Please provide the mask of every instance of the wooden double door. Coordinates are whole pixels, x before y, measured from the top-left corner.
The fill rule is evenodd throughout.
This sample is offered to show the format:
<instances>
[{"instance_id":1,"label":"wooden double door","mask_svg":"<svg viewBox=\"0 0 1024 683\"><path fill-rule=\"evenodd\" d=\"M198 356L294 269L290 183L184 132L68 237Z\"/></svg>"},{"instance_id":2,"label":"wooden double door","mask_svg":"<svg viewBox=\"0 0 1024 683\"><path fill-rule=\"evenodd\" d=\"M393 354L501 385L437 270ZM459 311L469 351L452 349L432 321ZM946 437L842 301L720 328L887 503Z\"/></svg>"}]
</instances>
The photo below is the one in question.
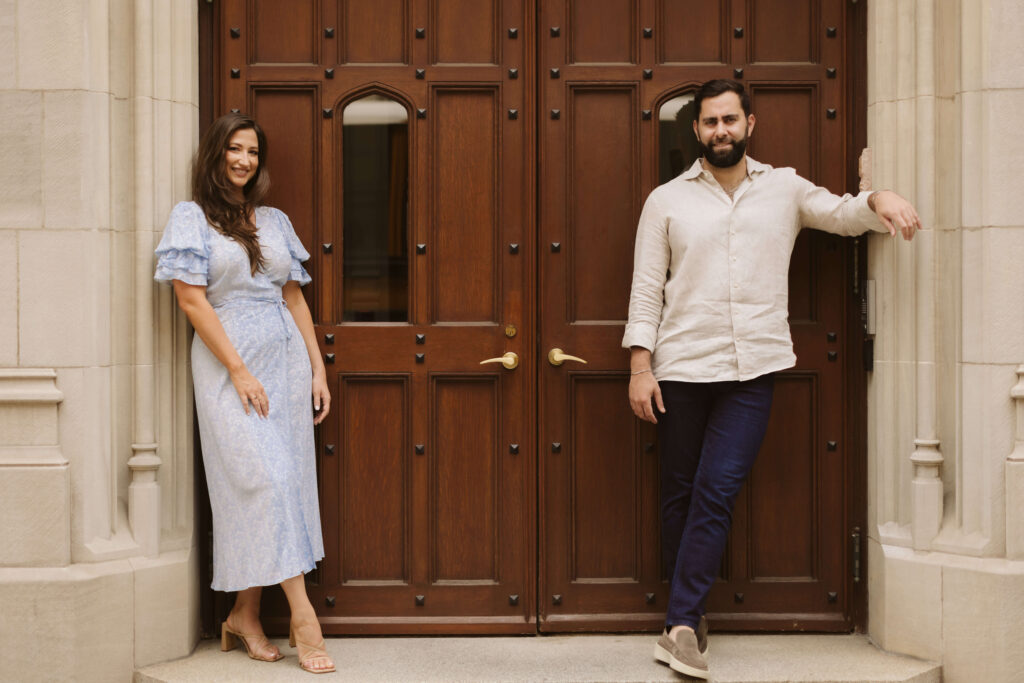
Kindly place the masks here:
<instances>
[{"instance_id":1,"label":"wooden double door","mask_svg":"<svg viewBox=\"0 0 1024 683\"><path fill-rule=\"evenodd\" d=\"M646 194L694 159L686 107L696 86L709 78L737 76L749 85L759 123L750 151L758 160L791 167L838 192L848 189L856 118L854 71L857 15L840 0L544 0L220 0L201 11L208 67L206 118L234 109L252 113L268 132L273 204L286 211L311 254L309 298L334 397L333 411L316 436L325 557L307 583L327 633L514 633L542 631L652 629L660 625L668 594L659 550L658 449L654 428L634 419L627 404L628 357L620 346L629 293L636 222ZM808 231L798 241L791 273L791 320L800 365L779 377L771 426L754 473L737 506L729 550L709 605L713 625L726 628L847 630L856 624L862 593L851 575L851 535L858 521L860 357L854 294L856 244ZM280 595L268 594L269 628L283 627L286 610Z\"/></svg>"}]
</instances>

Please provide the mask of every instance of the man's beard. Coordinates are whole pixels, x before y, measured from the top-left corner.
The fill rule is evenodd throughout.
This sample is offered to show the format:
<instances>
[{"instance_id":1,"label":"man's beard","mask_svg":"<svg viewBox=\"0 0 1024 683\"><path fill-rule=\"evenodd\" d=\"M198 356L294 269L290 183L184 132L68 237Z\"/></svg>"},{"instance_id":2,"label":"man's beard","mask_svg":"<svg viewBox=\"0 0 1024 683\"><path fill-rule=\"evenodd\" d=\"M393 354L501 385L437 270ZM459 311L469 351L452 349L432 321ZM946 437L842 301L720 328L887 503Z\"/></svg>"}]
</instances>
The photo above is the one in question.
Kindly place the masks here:
<instances>
[{"instance_id":1,"label":"man's beard","mask_svg":"<svg viewBox=\"0 0 1024 683\"><path fill-rule=\"evenodd\" d=\"M702 141L698 140L700 151L704 157L711 165L721 168L727 168L736 165L743 157L745 153L748 138L745 134L741 140L733 140L730 148L726 150L716 151Z\"/></svg>"}]
</instances>

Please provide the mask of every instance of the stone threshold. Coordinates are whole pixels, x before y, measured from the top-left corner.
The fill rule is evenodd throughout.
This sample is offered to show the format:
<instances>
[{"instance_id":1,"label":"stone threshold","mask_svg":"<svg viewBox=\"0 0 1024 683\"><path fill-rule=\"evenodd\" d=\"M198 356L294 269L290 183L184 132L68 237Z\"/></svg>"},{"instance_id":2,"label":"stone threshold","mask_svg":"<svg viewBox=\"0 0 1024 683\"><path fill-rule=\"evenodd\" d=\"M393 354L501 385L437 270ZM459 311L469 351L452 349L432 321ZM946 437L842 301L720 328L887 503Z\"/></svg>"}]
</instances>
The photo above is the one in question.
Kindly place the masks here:
<instances>
[{"instance_id":1,"label":"stone threshold","mask_svg":"<svg viewBox=\"0 0 1024 683\"><path fill-rule=\"evenodd\" d=\"M287 657L271 664L250 660L242 649L222 654L218 640L205 640L186 658L149 666L134 672L134 683L300 682L327 683L331 681L368 683L397 681L431 683L543 682L552 683L648 683L698 680L678 675L653 659L654 635L576 635L504 637L328 637L326 646L339 671L314 678L299 669L295 653L282 638L273 640ZM711 635L709 662L714 683L941 683L940 665L882 651L861 635Z\"/></svg>"}]
</instances>

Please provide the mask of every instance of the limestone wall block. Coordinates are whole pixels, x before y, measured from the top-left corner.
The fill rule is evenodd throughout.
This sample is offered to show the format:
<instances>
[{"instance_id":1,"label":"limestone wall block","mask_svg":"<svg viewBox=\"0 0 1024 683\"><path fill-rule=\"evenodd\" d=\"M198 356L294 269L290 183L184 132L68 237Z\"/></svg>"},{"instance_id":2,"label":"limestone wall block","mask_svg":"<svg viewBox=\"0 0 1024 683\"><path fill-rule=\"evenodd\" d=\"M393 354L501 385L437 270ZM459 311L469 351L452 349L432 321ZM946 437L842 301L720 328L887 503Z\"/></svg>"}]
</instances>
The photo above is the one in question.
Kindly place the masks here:
<instances>
[{"instance_id":1,"label":"limestone wall block","mask_svg":"<svg viewBox=\"0 0 1024 683\"><path fill-rule=\"evenodd\" d=\"M869 561L882 565L876 569L877 583L884 582L884 599L880 604L872 603L879 613L872 612L870 618L870 634L883 649L908 654L934 661L941 661L943 653L943 596L942 565L931 558L917 554L908 549L883 545Z\"/></svg>"},{"instance_id":2,"label":"limestone wall block","mask_svg":"<svg viewBox=\"0 0 1024 683\"><path fill-rule=\"evenodd\" d=\"M984 138L985 147L981 152L986 164L982 224L986 226L1024 226L1024 194L1021 190L1020 175L1020 165L1024 158L1024 143L1019 132L1024 106L1024 87L1012 90L993 90L983 94L986 134ZM1024 79L1024 68L1017 67L1020 74Z\"/></svg>"},{"instance_id":3,"label":"limestone wall block","mask_svg":"<svg viewBox=\"0 0 1024 683\"><path fill-rule=\"evenodd\" d=\"M67 565L70 560L70 501L68 464L61 456L59 449L51 447L39 449L18 449L29 460L44 458L56 461L48 464L8 465L0 461L0 495L4 508L4 522L0 527L0 566L27 566L42 567ZM7 425L0 424L0 432L4 431Z\"/></svg>"},{"instance_id":4,"label":"limestone wall block","mask_svg":"<svg viewBox=\"0 0 1024 683\"><path fill-rule=\"evenodd\" d=\"M971 92L981 90L984 86L985 70L985 60L984 47L987 42L985 12L988 3L970 2L960 2L956 3L960 13L960 92Z\"/></svg>"},{"instance_id":5,"label":"limestone wall block","mask_svg":"<svg viewBox=\"0 0 1024 683\"><path fill-rule=\"evenodd\" d=\"M111 198L110 217L110 229L125 232L134 231L135 168L134 149L136 134L134 130L133 107L130 99L112 99L110 101L110 125L113 132L110 142L110 162L109 177Z\"/></svg>"},{"instance_id":6,"label":"limestone wall block","mask_svg":"<svg viewBox=\"0 0 1024 683\"><path fill-rule=\"evenodd\" d=\"M46 227L64 229L108 227L110 223L110 96L104 93L77 91L60 91L44 93L43 172L43 197Z\"/></svg>"},{"instance_id":7,"label":"limestone wall block","mask_svg":"<svg viewBox=\"0 0 1024 683\"><path fill-rule=\"evenodd\" d=\"M5 366L12 367L18 365L18 300L17 295L18 273L18 257L17 234L13 232L0 231L0 292L4 292L5 296L0 296L0 367Z\"/></svg>"},{"instance_id":8,"label":"limestone wall block","mask_svg":"<svg viewBox=\"0 0 1024 683\"><path fill-rule=\"evenodd\" d=\"M17 51L16 0L0 0L0 90L11 90L17 87Z\"/></svg>"},{"instance_id":9,"label":"limestone wall block","mask_svg":"<svg viewBox=\"0 0 1024 683\"><path fill-rule=\"evenodd\" d=\"M104 365L110 363L110 310L109 291L110 269L110 239L108 233L91 231L21 231L19 235L19 282L18 286L20 363L27 366L58 367Z\"/></svg>"},{"instance_id":10,"label":"limestone wall block","mask_svg":"<svg viewBox=\"0 0 1024 683\"><path fill-rule=\"evenodd\" d=\"M989 10L986 18L985 71L984 83L987 88L1024 88L1024 41L1021 40L1020 31L1024 24L1024 5L1018 0L987 0L986 4Z\"/></svg>"},{"instance_id":11,"label":"limestone wall block","mask_svg":"<svg viewBox=\"0 0 1024 683\"><path fill-rule=\"evenodd\" d=\"M10 90L0 90L0 139L3 143L0 147L0 228L37 228L43 225L42 179L42 162L43 98L42 93Z\"/></svg>"},{"instance_id":12,"label":"limestone wall block","mask_svg":"<svg viewBox=\"0 0 1024 683\"><path fill-rule=\"evenodd\" d=\"M134 358L135 332L133 328L133 311L137 297L146 297L146 289L135 287L134 259L135 237L133 232L118 232L110 232L111 250L110 281L111 363L118 365L132 364Z\"/></svg>"},{"instance_id":13,"label":"limestone wall block","mask_svg":"<svg viewBox=\"0 0 1024 683\"><path fill-rule=\"evenodd\" d=\"M974 363L1019 363L1024 357L1024 317L1021 313L1021 294L1024 290L1024 227L1016 228L992 228L964 231L963 236L963 333L962 356L964 361Z\"/></svg>"},{"instance_id":14,"label":"limestone wall block","mask_svg":"<svg viewBox=\"0 0 1024 683\"><path fill-rule=\"evenodd\" d=\"M897 38L897 3L881 1L868 3L868 99L869 105L884 101L893 101L897 95L897 76L893 51Z\"/></svg>"},{"instance_id":15,"label":"limestone wall block","mask_svg":"<svg viewBox=\"0 0 1024 683\"><path fill-rule=\"evenodd\" d=\"M103 9L98 2L68 2L61 0L34 0L30 2L17 2L17 47L18 87L26 90L93 89L102 90L106 84L106 78L102 72L106 71L106 22L99 22L95 15ZM93 63L99 58L100 64ZM95 35L97 29L102 33Z\"/></svg>"},{"instance_id":16,"label":"limestone wall block","mask_svg":"<svg viewBox=\"0 0 1024 683\"><path fill-rule=\"evenodd\" d=\"M961 222L962 227L967 228L981 227L985 225L984 203L988 178L988 165L984 154L990 149L987 137L985 105L982 93L970 91L961 93L959 97L961 134L960 143L962 151L960 168L962 197Z\"/></svg>"},{"instance_id":17,"label":"limestone wall block","mask_svg":"<svg viewBox=\"0 0 1024 683\"><path fill-rule=\"evenodd\" d=\"M105 0L107 4L107 12L109 27L109 57L111 66L110 70L108 91L116 98L124 100L131 96L133 71L135 19L133 13L134 0Z\"/></svg>"},{"instance_id":18,"label":"limestone wall block","mask_svg":"<svg viewBox=\"0 0 1024 683\"><path fill-rule=\"evenodd\" d=\"M962 194L960 170L962 162L960 103L958 99L941 97L935 100L935 138L934 142L935 156L934 170L935 186L935 209L934 224L923 226L928 229L943 230L959 230L962 224L961 217Z\"/></svg>"},{"instance_id":19,"label":"limestone wall block","mask_svg":"<svg viewBox=\"0 0 1024 683\"><path fill-rule=\"evenodd\" d=\"M198 554L193 547L182 550L166 553L155 559L134 558L130 561L135 571L135 666L139 667L184 656L191 652L198 639L198 611L199 599Z\"/></svg>"}]
</instances>

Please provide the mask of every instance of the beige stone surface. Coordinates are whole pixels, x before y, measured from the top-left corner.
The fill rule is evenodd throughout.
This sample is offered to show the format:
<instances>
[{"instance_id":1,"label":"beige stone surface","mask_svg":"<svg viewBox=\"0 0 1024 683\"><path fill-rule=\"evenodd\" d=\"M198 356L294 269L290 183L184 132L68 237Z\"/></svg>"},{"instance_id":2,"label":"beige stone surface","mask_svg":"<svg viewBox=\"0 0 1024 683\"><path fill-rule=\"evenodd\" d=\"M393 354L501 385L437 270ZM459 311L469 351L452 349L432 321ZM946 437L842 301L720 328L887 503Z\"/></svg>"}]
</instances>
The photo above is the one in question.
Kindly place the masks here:
<instances>
[{"instance_id":1,"label":"beige stone surface","mask_svg":"<svg viewBox=\"0 0 1024 683\"><path fill-rule=\"evenodd\" d=\"M1024 317L1021 313L1021 294L1024 290L1024 227L1016 228L991 228L965 231L963 235L963 361L975 363L1019 363L1024 357Z\"/></svg>"},{"instance_id":2,"label":"beige stone surface","mask_svg":"<svg viewBox=\"0 0 1024 683\"><path fill-rule=\"evenodd\" d=\"M127 561L114 562L71 566L59 569L35 568L0 568L0 639L4 644L3 676L12 681L118 682L130 680L132 674L134 577Z\"/></svg>"},{"instance_id":3,"label":"beige stone surface","mask_svg":"<svg viewBox=\"0 0 1024 683\"><path fill-rule=\"evenodd\" d=\"M1024 71L1021 67L1024 62L1024 41L1021 40L1020 31L1024 23L1024 4L1017 0L987 0L988 13L987 18L986 71L985 86L991 88L1024 88Z\"/></svg>"},{"instance_id":4,"label":"beige stone surface","mask_svg":"<svg viewBox=\"0 0 1024 683\"><path fill-rule=\"evenodd\" d=\"M55 367L103 365L110 362L110 306L109 302L110 246L108 233L89 231L44 231L21 231L19 238L19 344L21 365Z\"/></svg>"},{"instance_id":5,"label":"beige stone surface","mask_svg":"<svg viewBox=\"0 0 1024 683\"><path fill-rule=\"evenodd\" d=\"M137 667L187 656L196 645L198 616L195 602L198 567L194 549L166 553L155 559L135 558L130 561L135 571L134 585L135 593L135 662Z\"/></svg>"},{"instance_id":6,"label":"beige stone surface","mask_svg":"<svg viewBox=\"0 0 1024 683\"><path fill-rule=\"evenodd\" d=\"M0 90L0 139L3 143L0 147L0 228L32 228L41 227L43 222L42 194L42 160L43 98L41 93L10 90Z\"/></svg>"},{"instance_id":7,"label":"beige stone surface","mask_svg":"<svg viewBox=\"0 0 1024 683\"><path fill-rule=\"evenodd\" d=\"M986 166L986 184L983 205L985 210L982 218L984 226L1021 226L1024 222L1024 192L1020 191L1019 178L1014 178L1019 172L1021 161L1024 157L1024 142L1018 132L1021 120L1021 112L1024 108L1024 87L1011 90L992 90L984 94L985 127L987 148L984 155ZM1024 69L1017 69L1024 80ZM1024 43L1018 39L1015 44Z\"/></svg>"},{"instance_id":8,"label":"beige stone surface","mask_svg":"<svg viewBox=\"0 0 1024 683\"><path fill-rule=\"evenodd\" d=\"M18 87L27 90L86 89L104 89L106 30L98 15L104 8L102 2L67 2L63 0L21 0L17 5L17 47ZM99 36L94 33L97 28L102 32Z\"/></svg>"},{"instance_id":9,"label":"beige stone surface","mask_svg":"<svg viewBox=\"0 0 1024 683\"><path fill-rule=\"evenodd\" d=\"M1007 461L1005 466L1006 496L1005 501L1007 558L1017 560L1024 560L1024 461Z\"/></svg>"},{"instance_id":10,"label":"beige stone surface","mask_svg":"<svg viewBox=\"0 0 1024 683\"><path fill-rule=\"evenodd\" d=\"M882 546L869 561L878 564L873 571L884 580L884 602L871 604L875 611L870 614L870 633L880 646L890 651L905 653L924 659L941 661L943 652L943 585L941 564L928 561L928 557L905 548Z\"/></svg>"},{"instance_id":11,"label":"beige stone surface","mask_svg":"<svg viewBox=\"0 0 1024 683\"><path fill-rule=\"evenodd\" d=\"M3 524L0 524L0 566L26 566L45 567L66 565L70 560L70 493L68 468L66 463L62 465L32 466L0 466L0 496L4 509Z\"/></svg>"},{"instance_id":12,"label":"beige stone surface","mask_svg":"<svg viewBox=\"0 0 1024 683\"><path fill-rule=\"evenodd\" d=\"M0 367L5 366L11 367L18 364L18 259L17 236L15 232L0 231L0 292L5 293L0 299Z\"/></svg>"},{"instance_id":13,"label":"beige stone surface","mask_svg":"<svg viewBox=\"0 0 1024 683\"><path fill-rule=\"evenodd\" d=\"M0 0L0 90L11 90L16 87L17 79L17 49L16 0Z\"/></svg>"},{"instance_id":14,"label":"beige stone surface","mask_svg":"<svg viewBox=\"0 0 1024 683\"><path fill-rule=\"evenodd\" d=\"M108 228L110 224L110 155L111 151L110 96L105 93L82 91L52 91L44 94L43 167L43 189L44 223L47 228L67 229L84 228Z\"/></svg>"},{"instance_id":15,"label":"beige stone surface","mask_svg":"<svg viewBox=\"0 0 1024 683\"><path fill-rule=\"evenodd\" d=\"M0 445L34 446L56 444L58 439L56 416L56 407L52 405L33 403L9 403L5 402L0 404Z\"/></svg>"},{"instance_id":16,"label":"beige stone surface","mask_svg":"<svg viewBox=\"0 0 1024 683\"><path fill-rule=\"evenodd\" d=\"M327 650L341 667L329 680L368 683L398 681L469 683L544 681L552 683L627 682L675 682L688 680L653 660L654 635L639 635L588 635L482 638L328 638ZM715 683L939 683L942 673L937 665L881 652L862 636L834 635L720 635L710 634L709 666ZM238 651L221 653L218 642L207 640L187 659L145 668L136 673L135 683L210 683L232 681L308 681L310 675L300 670L294 652L283 639L275 641L287 657L272 664L254 662Z\"/></svg>"}]
</instances>

